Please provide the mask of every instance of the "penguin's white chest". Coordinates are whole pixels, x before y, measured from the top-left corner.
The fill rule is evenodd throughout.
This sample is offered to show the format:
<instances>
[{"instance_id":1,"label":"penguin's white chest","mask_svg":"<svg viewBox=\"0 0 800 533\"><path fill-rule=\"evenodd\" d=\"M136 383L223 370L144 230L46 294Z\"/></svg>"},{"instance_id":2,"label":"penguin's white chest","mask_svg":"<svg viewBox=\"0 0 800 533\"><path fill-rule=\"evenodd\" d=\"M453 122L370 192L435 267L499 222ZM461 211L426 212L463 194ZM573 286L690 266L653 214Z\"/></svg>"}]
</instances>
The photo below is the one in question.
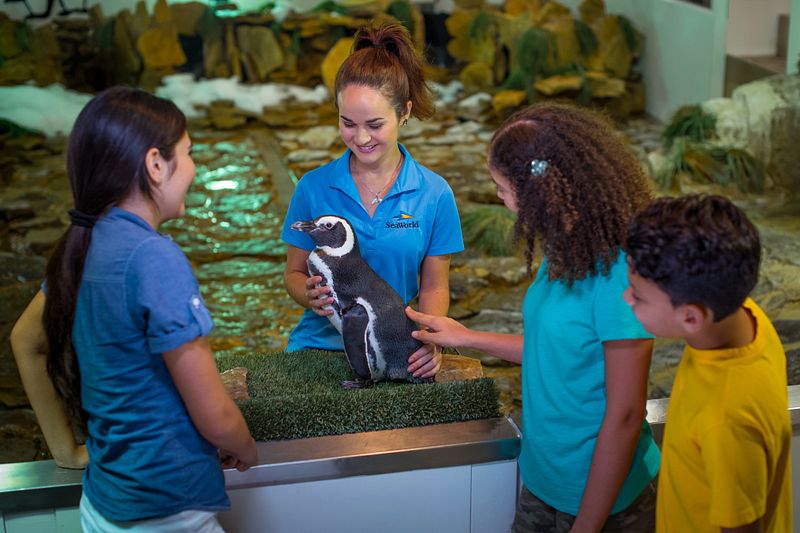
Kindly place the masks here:
<instances>
[{"instance_id":1,"label":"penguin's white chest","mask_svg":"<svg viewBox=\"0 0 800 533\"><path fill-rule=\"evenodd\" d=\"M335 306L328 305L323 307L325 309L332 309L335 311L327 317L341 335L342 331L341 314L335 309L341 309L339 299L337 295L334 279L331 269L315 251L312 251L308 258L308 263L309 269L312 274L316 273L323 278L323 284L329 286L331 290L330 295L334 300Z\"/></svg>"}]
</instances>

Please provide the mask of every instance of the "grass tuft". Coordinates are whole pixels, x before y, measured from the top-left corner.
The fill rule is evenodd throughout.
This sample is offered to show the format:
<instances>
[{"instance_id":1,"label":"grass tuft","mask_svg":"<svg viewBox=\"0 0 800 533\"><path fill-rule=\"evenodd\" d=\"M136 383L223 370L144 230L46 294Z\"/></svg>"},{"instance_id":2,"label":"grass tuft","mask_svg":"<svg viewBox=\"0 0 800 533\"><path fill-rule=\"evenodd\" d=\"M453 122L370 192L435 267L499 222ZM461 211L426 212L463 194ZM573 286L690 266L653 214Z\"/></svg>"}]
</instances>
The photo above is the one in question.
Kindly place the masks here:
<instances>
[{"instance_id":1,"label":"grass tuft","mask_svg":"<svg viewBox=\"0 0 800 533\"><path fill-rule=\"evenodd\" d=\"M514 256L514 227L517 216L503 205L486 204L471 209L464 214L461 219L463 235L466 246L494 256Z\"/></svg>"}]
</instances>

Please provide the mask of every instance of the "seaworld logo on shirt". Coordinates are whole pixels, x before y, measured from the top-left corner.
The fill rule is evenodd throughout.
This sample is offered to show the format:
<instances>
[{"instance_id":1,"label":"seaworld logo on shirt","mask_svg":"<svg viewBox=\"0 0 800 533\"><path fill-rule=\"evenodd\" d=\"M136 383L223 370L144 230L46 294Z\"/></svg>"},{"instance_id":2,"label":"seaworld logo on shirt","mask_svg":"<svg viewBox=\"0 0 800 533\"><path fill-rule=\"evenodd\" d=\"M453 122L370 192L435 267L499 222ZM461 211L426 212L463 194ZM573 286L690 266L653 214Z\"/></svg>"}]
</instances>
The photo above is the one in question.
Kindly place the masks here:
<instances>
[{"instance_id":1,"label":"seaworld logo on shirt","mask_svg":"<svg viewBox=\"0 0 800 533\"><path fill-rule=\"evenodd\" d=\"M388 221L385 223L387 229L398 229L415 228L419 228L419 222L415 220L410 220L414 217L404 212L401 212L400 214L393 217L392 221Z\"/></svg>"}]
</instances>

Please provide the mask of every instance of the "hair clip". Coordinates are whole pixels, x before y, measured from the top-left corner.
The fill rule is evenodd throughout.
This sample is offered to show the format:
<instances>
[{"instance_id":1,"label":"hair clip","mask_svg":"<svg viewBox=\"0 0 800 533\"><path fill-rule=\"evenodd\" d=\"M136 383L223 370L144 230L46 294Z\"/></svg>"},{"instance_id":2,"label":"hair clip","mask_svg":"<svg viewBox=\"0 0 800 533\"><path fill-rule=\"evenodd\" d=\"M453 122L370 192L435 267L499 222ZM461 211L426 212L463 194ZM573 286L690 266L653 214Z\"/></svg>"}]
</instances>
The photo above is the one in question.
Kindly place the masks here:
<instances>
[{"instance_id":1,"label":"hair clip","mask_svg":"<svg viewBox=\"0 0 800 533\"><path fill-rule=\"evenodd\" d=\"M545 160L541 160L533 159L531 162L531 166L530 171L532 175L537 176L544 176L547 170L548 166L548 162Z\"/></svg>"}]
</instances>

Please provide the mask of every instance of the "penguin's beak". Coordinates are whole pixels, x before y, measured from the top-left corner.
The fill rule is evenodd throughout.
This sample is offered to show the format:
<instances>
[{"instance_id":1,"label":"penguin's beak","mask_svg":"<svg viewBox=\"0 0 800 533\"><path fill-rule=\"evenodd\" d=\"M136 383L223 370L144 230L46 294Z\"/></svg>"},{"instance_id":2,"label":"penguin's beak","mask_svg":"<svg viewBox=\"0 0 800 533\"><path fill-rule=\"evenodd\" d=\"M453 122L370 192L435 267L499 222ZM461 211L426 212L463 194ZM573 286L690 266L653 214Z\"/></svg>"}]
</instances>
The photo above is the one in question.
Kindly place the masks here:
<instances>
[{"instance_id":1,"label":"penguin's beak","mask_svg":"<svg viewBox=\"0 0 800 533\"><path fill-rule=\"evenodd\" d=\"M317 227L313 221L297 221L290 225L291 229L308 233L315 229Z\"/></svg>"}]
</instances>

